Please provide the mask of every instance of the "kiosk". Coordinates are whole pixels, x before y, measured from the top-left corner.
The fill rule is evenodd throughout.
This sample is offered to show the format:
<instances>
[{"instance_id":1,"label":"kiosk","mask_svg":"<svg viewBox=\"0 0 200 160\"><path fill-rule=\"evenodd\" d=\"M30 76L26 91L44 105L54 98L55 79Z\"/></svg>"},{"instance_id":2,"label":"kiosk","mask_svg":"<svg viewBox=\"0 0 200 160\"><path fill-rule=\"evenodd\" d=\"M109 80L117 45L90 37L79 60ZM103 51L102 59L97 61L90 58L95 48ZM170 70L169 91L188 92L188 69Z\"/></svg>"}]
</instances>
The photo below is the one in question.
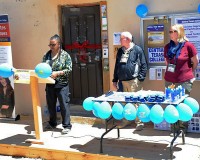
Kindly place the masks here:
<instances>
[{"instance_id":1,"label":"kiosk","mask_svg":"<svg viewBox=\"0 0 200 160\"><path fill-rule=\"evenodd\" d=\"M15 83L30 84L31 90L32 101L33 111L34 121L35 133L36 139L27 139L26 142L28 142L40 144L44 144L44 142L42 140L43 127L42 126L42 115L40 102L38 84L41 83L49 83L54 84L55 82L55 80L49 77L47 78L41 78L37 76L34 70L28 70L16 69L14 75L14 81Z\"/></svg>"}]
</instances>

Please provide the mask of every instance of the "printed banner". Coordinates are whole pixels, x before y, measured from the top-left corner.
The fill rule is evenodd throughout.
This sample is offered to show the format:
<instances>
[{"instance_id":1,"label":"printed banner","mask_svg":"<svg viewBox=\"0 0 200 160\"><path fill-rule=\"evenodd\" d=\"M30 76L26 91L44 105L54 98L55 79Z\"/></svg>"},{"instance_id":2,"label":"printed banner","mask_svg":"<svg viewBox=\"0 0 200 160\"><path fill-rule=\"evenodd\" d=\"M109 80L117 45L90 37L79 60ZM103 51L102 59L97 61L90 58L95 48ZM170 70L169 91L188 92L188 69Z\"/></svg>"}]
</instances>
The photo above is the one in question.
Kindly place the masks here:
<instances>
[{"instance_id":1,"label":"printed banner","mask_svg":"<svg viewBox=\"0 0 200 160\"><path fill-rule=\"evenodd\" d=\"M14 91L14 87L13 76L12 76L8 78L6 78L0 77L0 118L15 118L15 108ZM12 61L11 42L10 37L10 33L9 24L8 15L0 15L0 64L5 63L7 63L11 65L11 66L13 65Z\"/></svg>"},{"instance_id":2,"label":"printed banner","mask_svg":"<svg viewBox=\"0 0 200 160\"><path fill-rule=\"evenodd\" d=\"M199 66L200 64L200 17L185 17L183 18L176 18L175 21L176 23L181 24L184 26L186 36L189 40L190 42L194 44L197 50L199 61Z\"/></svg>"}]
</instances>

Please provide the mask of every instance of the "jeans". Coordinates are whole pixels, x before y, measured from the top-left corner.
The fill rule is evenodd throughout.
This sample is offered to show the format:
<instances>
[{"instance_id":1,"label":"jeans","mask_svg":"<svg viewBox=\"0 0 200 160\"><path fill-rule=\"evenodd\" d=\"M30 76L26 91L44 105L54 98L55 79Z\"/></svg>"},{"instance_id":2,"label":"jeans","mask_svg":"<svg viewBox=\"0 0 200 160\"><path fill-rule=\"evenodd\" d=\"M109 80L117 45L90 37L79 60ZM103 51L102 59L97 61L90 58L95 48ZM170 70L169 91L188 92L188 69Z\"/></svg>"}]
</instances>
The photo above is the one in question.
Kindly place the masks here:
<instances>
[{"instance_id":1,"label":"jeans","mask_svg":"<svg viewBox=\"0 0 200 160\"><path fill-rule=\"evenodd\" d=\"M67 128L71 129L72 126L70 120L70 109L69 100L70 102L69 93L69 86L65 86L61 88L55 88L51 86L47 86L46 89L46 97L49 113L50 115L49 120L49 124L52 126L56 126L57 124L57 114L56 105L57 99L58 99L60 106L60 110L62 118L62 124L63 128Z\"/></svg>"}]
</instances>

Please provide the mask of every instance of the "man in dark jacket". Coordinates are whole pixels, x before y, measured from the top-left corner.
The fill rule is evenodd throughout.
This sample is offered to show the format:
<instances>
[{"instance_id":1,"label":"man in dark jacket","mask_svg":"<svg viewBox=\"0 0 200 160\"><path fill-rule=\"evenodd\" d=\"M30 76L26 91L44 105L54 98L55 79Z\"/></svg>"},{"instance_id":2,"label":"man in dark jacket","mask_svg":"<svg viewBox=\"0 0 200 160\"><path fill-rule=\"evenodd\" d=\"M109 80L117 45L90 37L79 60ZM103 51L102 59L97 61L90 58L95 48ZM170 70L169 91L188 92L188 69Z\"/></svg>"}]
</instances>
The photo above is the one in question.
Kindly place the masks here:
<instances>
[{"instance_id":1,"label":"man in dark jacket","mask_svg":"<svg viewBox=\"0 0 200 160\"><path fill-rule=\"evenodd\" d=\"M147 68L147 64L144 52L143 51L140 47L132 42L133 37L131 33L129 32L122 32L120 38L122 47L119 49L116 57L116 61L114 70L113 85L116 90L118 86L118 82L121 81L122 83L124 93L125 92L136 92L142 89L142 85L141 84L144 80L146 76ZM142 130L144 125L142 122L137 119L136 122L137 123L136 130Z\"/></svg>"}]
</instances>

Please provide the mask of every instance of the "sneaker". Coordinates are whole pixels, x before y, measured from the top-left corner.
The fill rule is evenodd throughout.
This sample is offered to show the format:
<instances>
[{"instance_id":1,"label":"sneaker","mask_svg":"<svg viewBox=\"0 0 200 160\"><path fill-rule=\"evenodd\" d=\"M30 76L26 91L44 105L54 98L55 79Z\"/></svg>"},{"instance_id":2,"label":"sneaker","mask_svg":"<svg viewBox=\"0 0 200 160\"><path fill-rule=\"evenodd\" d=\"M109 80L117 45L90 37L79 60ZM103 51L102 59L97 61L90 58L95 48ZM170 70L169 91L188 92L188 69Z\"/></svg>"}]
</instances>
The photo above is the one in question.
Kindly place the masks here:
<instances>
[{"instance_id":1,"label":"sneaker","mask_svg":"<svg viewBox=\"0 0 200 160\"><path fill-rule=\"evenodd\" d=\"M66 128L62 128L64 129L60 132L63 134L68 134L71 130L72 129Z\"/></svg>"},{"instance_id":2,"label":"sneaker","mask_svg":"<svg viewBox=\"0 0 200 160\"><path fill-rule=\"evenodd\" d=\"M135 131L139 131L143 130L144 126L144 124L142 123L140 123L136 125L136 127Z\"/></svg>"},{"instance_id":3,"label":"sneaker","mask_svg":"<svg viewBox=\"0 0 200 160\"><path fill-rule=\"evenodd\" d=\"M51 130L56 128L56 126L52 126L49 124L47 124L44 129L47 130Z\"/></svg>"}]
</instances>

